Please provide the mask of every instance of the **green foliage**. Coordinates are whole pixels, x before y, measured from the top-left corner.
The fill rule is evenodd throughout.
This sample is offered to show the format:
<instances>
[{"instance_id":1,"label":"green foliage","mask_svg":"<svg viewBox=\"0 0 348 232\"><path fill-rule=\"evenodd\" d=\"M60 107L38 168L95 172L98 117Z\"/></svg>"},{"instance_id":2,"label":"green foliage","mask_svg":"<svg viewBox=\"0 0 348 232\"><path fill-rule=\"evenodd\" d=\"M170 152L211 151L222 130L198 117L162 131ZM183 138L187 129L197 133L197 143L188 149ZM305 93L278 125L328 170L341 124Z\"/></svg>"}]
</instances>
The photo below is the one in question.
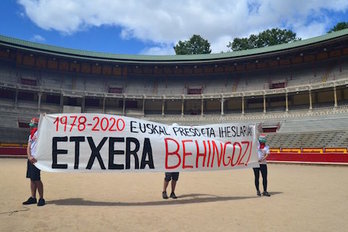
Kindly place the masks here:
<instances>
[{"instance_id":1,"label":"green foliage","mask_svg":"<svg viewBox=\"0 0 348 232\"><path fill-rule=\"evenodd\" d=\"M332 28L327 32L329 33L342 30L348 28L348 22L340 22L338 23Z\"/></svg>"},{"instance_id":2,"label":"green foliage","mask_svg":"<svg viewBox=\"0 0 348 232\"><path fill-rule=\"evenodd\" d=\"M176 55L182 55L201 54L209 54L211 53L210 44L208 41L208 40L203 39L200 35L194 35L187 41L179 41L178 44L176 44L174 48Z\"/></svg>"},{"instance_id":3,"label":"green foliage","mask_svg":"<svg viewBox=\"0 0 348 232\"><path fill-rule=\"evenodd\" d=\"M285 30L287 29L282 30L278 28L272 28L274 29L269 29L262 32L257 35L252 34L248 37L250 38L236 38L232 41L234 42L228 42L230 43L226 46L229 48L233 51L245 50L249 49L265 47L270 46L287 43L299 40L301 40L300 38L296 38L296 33L295 33L290 30Z\"/></svg>"}]
</instances>

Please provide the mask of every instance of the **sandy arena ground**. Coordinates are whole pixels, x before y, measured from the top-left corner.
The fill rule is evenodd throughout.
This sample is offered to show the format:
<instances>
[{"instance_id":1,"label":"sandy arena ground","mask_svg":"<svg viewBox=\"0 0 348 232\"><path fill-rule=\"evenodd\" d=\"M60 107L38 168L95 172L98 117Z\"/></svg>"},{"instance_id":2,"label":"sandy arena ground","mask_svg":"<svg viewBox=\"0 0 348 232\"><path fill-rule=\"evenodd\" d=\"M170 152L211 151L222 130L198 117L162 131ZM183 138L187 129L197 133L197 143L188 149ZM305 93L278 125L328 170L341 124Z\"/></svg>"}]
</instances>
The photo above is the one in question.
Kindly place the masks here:
<instances>
[{"instance_id":1,"label":"sandy arena ground","mask_svg":"<svg viewBox=\"0 0 348 232\"><path fill-rule=\"evenodd\" d=\"M26 160L1 158L0 163L1 186L0 219L0 231L156 231L259 231L348 231L348 166L318 166L269 164L269 192L273 195L269 198L256 196L253 181L253 173L251 169L230 171L181 173L176 192L179 198L175 200L162 200L161 195L164 173L85 173L77 174L55 173L42 173L42 179L44 183L47 205L43 207L32 205L24 207L21 203L29 197L29 181L25 178Z\"/></svg>"}]
</instances>

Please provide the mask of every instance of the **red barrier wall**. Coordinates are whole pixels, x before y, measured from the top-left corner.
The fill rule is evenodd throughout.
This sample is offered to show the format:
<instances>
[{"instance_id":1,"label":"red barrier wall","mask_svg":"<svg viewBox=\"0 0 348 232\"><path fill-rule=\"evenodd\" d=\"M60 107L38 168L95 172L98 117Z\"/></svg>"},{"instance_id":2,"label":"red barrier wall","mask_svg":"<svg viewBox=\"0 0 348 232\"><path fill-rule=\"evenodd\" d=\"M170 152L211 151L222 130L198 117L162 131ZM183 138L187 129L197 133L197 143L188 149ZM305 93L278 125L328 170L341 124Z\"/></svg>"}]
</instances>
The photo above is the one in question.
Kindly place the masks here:
<instances>
[{"instance_id":1,"label":"red barrier wall","mask_svg":"<svg viewBox=\"0 0 348 232\"><path fill-rule=\"evenodd\" d=\"M26 147L0 147L0 156L16 156L20 157L22 156L26 157L27 153L26 155Z\"/></svg>"},{"instance_id":2,"label":"red barrier wall","mask_svg":"<svg viewBox=\"0 0 348 232\"><path fill-rule=\"evenodd\" d=\"M270 154L267 159L267 160L271 161L286 162L297 162L316 163L343 163L348 164L348 154L340 153L299 153L270 153Z\"/></svg>"},{"instance_id":3,"label":"red barrier wall","mask_svg":"<svg viewBox=\"0 0 348 232\"><path fill-rule=\"evenodd\" d=\"M312 163L341 163L348 164L348 154L340 153L300 153L302 154L296 153L270 153L267 159L269 161L283 162ZM0 147L0 156L26 157L26 147Z\"/></svg>"}]
</instances>

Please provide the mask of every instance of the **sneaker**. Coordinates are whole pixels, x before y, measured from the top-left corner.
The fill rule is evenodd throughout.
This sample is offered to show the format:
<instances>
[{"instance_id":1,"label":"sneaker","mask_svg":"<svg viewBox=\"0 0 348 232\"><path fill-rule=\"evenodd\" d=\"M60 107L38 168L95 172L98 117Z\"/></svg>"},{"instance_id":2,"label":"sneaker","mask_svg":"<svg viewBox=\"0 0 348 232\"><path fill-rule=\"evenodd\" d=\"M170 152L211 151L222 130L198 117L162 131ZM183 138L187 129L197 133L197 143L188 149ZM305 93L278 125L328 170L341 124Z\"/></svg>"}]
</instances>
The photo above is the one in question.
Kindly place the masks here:
<instances>
[{"instance_id":1,"label":"sneaker","mask_svg":"<svg viewBox=\"0 0 348 232\"><path fill-rule=\"evenodd\" d=\"M22 203L24 205L36 204L37 203L37 199L32 197L29 197L28 200Z\"/></svg>"},{"instance_id":2,"label":"sneaker","mask_svg":"<svg viewBox=\"0 0 348 232\"><path fill-rule=\"evenodd\" d=\"M45 200L42 198L40 198L37 204L37 206L44 206L45 204Z\"/></svg>"},{"instance_id":3,"label":"sneaker","mask_svg":"<svg viewBox=\"0 0 348 232\"><path fill-rule=\"evenodd\" d=\"M257 191L257 196L261 197L261 195L260 191Z\"/></svg>"},{"instance_id":4,"label":"sneaker","mask_svg":"<svg viewBox=\"0 0 348 232\"><path fill-rule=\"evenodd\" d=\"M168 199L168 197L166 191L163 191L162 194L162 198L164 199Z\"/></svg>"},{"instance_id":5,"label":"sneaker","mask_svg":"<svg viewBox=\"0 0 348 232\"><path fill-rule=\"evenodd\" d=\"M266 191L264 191L263 193L263 197L264 196L270 197L270 194Z\"/></svg>"},{"instance_id":6,"label":"sneaker","mask_svg":"<svg viewBox=\"0 0 348 232\"><path fill-rule=\"evenodd\" d=\"M173 191L170 195L171 198L173 199L177 199L177 197Z\"/></svg>"}]
</instances>

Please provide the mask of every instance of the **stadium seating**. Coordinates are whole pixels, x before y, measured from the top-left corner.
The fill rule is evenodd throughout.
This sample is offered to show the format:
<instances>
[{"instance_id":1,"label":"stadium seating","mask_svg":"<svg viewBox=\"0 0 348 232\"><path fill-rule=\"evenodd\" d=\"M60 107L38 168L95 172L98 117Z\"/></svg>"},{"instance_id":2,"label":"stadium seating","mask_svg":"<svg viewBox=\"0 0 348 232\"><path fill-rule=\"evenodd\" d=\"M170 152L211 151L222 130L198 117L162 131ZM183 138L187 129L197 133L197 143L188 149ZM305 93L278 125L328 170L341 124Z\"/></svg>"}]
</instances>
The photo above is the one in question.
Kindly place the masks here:
<instances>
[{"instance_id":1,"label":"stadium seating","mask_svg":"<svg viewBox=\"0 0 348 232\"><path fill-rule=\"evenodd\" d=\"M322 56L322 51L328 48L326 43L316 48L299 47L292 51L277 51L273 55L267 53L238 57L223 55L221 59L185 61L176 60L184 65L171 64L171 58L163 62L160 57L158 61L136 60L137 65L132 61L99 57L97 63L94 58L78 54L77 61L60 53L37 50L35 55L26 53L27 59L34 60L43 55L30 65L22 60L27 48L17 50L5 49L0 55L0 125L0 144L13 142L20 144L26 144L28 130L20 127L21 122L28 122L31 117L44 113L78 112L91 113L104 113L124 115L170 124L193 125L242 122L260 125L261 129L272 128L268 136L270 145L274 148L306 148L347 147L348 139L348 61L345 40L332 47L334 56Z\"/></svg>"},{"instance_id":2,"label":"stadium seating","mask_svg":"<svg viewBox=\"0 0 348 232\"><path fill-rule=\"evenodd\" d=\"M270 147L275 148L320 148L333 147L342 148L347 147L348 137L348 132L339 130L335 131L310 132L298 133L271 133L267 136Z\"/></svg>"}]
</instances>

